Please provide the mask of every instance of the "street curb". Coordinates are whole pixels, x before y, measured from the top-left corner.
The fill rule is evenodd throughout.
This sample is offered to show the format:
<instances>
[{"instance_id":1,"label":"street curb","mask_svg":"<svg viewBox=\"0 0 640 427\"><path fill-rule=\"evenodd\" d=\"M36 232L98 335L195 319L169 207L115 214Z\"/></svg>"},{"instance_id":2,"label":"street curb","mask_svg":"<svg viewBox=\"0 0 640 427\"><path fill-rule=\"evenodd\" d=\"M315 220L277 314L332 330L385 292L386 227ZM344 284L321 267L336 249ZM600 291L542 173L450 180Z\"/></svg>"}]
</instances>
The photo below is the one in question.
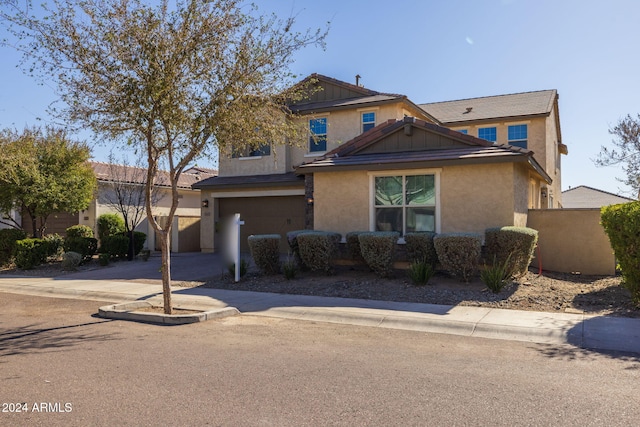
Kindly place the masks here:
<instances>
[{"instance_id":1,"label":"street curb","mask_svg":"<svg viewBox=\"0 0 640 427\"><path fill-rule=\"evenodd\" d=\"M109 305L100 307L98 314L100 317L118 320L124 320L167 325L178 325L194 323L231 316L239 314L238 310L232 307L218 308L210 310L200 311L199 313L179 314L170 314L138 311L159 306L148 301L136 301L126 303ZM177 313L181 310L199 310L195 308L184 306L179 308L173 308Z\"/></svg>"}]
</instances>

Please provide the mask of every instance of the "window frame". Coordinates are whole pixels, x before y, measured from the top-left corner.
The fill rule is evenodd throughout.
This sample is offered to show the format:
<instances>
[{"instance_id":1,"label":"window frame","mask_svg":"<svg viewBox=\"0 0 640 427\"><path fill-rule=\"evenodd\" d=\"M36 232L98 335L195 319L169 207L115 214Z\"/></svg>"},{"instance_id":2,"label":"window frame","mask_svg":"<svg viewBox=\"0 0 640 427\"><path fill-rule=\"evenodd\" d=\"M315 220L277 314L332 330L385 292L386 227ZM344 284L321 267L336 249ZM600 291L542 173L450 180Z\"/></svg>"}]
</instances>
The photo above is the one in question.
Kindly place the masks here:
<instances>
[{"instance_id":1,"label":"window frame","mask_svg":"<svg viewBox=\"0 0 640 427\"><path fill-rule=\"evenodd\" d=\"M522 123L520 124L508 125L507 130L507 144L513 146L525 149L528 149L528 125ZM515 135L512 139L512 129L514 133L519 132L515 129L518 128L520 129L524 127L525 132L525 136L523 139L521 134Z\"/></svg>"},{"instance_id":2,"label":"window frame","mask_svg":"<svg viewBox=\"0 0 640 427\"><path fill-rule=\"evenodd\" d=\"M486 127L478 128L478 138L486 140L492 142L497 143L497 128L498 127L495 126L491 127ZM494 139L493 140L480 135L482 130L483 131L492 131Z\"/></svg>"},{"instance_id":3,"label":"window frame","mask_svg":"<svg viewBox=\"0 0 640 427\"><path fill-rule=\"evenodd\" d=\"M363 133L375 127L376 125L376 112L374 111L367 111L361 113L361 133ZM371 120L365 121L365 116L370 116L368 115L373 115L373 120ZM364 128L368 126L368 128Z\"/></svg>"},{"instance_id":4,"label":"window frame","mask_svg":"<svg viewBox=\"0 0 640 427\"><path fill-rule=\"evenodd\" d=\"M308 152L315 155L323 153L327 151L328 117L317 117L315 118L310 118L308 123L309 127L310 136L309 137ZM317 123L320 122L324 122L324 133L315 133L313 123Z\"/></svg>"},{"instance_id":5,"label":"window frame","mask_svg":"<svg viewBox=\"0 0 640 427\"><path fill-rule=\"evenodd\" d=\"M401 176L403 184L403 198L405 193L406 177L411 176L434 175L435 203L434 207L435 223L435 228L434 232L441 233L441 188L440 177L442 169L438 168L432 168L430 169L402 170L378 171L372 171L368 172L369 178L369 231L376 231L376 198L375 179L378 177ZM398 242L404 244L404 236L406 233L406 215L407 208L425 206L432 206L430 205L409 205L403 200L403 204L396 207L402 207L402 232Z\"/></svg>"}]
</instances>

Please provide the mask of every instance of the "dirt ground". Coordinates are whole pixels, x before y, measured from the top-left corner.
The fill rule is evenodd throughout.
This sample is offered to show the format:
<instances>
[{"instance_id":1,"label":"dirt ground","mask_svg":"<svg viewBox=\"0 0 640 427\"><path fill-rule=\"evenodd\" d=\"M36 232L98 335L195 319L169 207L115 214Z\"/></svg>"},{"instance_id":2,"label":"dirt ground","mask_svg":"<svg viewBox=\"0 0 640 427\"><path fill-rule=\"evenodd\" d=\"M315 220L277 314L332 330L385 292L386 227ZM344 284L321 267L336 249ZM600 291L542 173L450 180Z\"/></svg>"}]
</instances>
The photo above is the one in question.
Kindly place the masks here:
<instances>
[{"instance_id":1,"label":"dirt ground","mask_svg":"<svg viewBox=\"0 0 640 427\"><path fill-rule=\"evenodd\" d=\"M585 313L596 315L609 315L640 318L640 308L633 305L629 292L620 285L621 279L617 276L590 276L544 272L540 275L533 269L524 277L508 285L498 294L491 293L477 277L469 283L463 283L442 273L436 273L427 286L415 286L408 277L406 271L396 270L393 278L381 278L360 266L337 266L333 275L311 272L299 272L293 280L286 280L282 274L269 276L261 275L253 267L239 283L234 283L228 274L220 274L205 281L174 281L173 286L199 286L223 289L365 299L453 305L477 306L510 309L551 312ZM25 271L4 268L0 274L19 274L27 276L54 277L63 276L71 273L62 269L58 262ZM80 266L81 270L101 269L95 260L88 265ZM126 265L126 261L110 264L109 269ZM134 279L146 283L155 283L159 280Z\"/></svg>"}]
</instances>

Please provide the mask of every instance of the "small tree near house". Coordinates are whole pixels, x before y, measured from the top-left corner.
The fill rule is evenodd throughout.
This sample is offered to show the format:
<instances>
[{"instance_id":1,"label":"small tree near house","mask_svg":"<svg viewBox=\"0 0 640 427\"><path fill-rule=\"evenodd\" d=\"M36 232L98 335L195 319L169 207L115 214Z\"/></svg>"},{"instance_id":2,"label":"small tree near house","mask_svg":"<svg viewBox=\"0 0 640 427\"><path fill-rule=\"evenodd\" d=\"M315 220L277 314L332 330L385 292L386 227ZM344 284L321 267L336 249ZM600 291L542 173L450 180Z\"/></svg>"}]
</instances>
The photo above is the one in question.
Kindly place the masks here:
<instances>
[{"instance_id":1,"label":"small tree near house","mask_svg":"<svg viewBox=\"0 0 640 427\"><path fill-rule=\"evenodd\" d=\"M215 146L231 151L244 147L257 148L270 141L301 141L306 130L297 121L287 119L293 115L286 107L286 101L301 99L307 92L307 87L291 84L294 78L288 68L296 51L308 45L323 45L326 30L293 32L294 18L284 19L259 15L256 9L238 0L194 0L160 1L157 6L150 6L139 0L66 1L53 0L37 19L28 8L16 6L12 0L0 13L9 31L23 42L17 47L25 52L25 69L37 71L50 82L53 75L65 107L59 114L69 121L82 124L111 139L138 145L146 155L147 171L145 199L147 217L159 237L162 253L162 276L165 313L172 313L169 242L173 217L178 205L178 180L185 167L201 156L211 153ZM152 215L151 192L160 167L168 171L171 201L165 225L157 223Z\"/></svg>"}]
</instances>

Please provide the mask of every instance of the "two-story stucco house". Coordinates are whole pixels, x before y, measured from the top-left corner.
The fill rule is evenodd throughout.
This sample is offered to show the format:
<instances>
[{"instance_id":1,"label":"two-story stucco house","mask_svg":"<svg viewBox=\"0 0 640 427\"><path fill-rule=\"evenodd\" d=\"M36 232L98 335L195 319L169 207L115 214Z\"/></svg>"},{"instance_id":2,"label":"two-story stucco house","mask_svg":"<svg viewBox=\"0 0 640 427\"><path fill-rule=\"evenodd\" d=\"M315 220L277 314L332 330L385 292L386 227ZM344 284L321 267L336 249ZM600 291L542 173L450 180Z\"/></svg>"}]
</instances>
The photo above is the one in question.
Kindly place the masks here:
<instances>
[{"instance_id":1,"label":"two-story stucco house","mask_svg":"<svg viewBox=\"0 0 640 427\"><path fill-rule=\"evenodd\" d=\"M220 229L221 219L239 212L245 224L241 229L241 242L246 250L246 236L253 234L276 233L283 235L290 230L310 228L341 232L368 230L427 231L482 231L489 226L526 225L528 208L557 205L561 194L553 180L560 175L559 153L567 150L561 143L556 91L545 91L549 103L546 111L539 111L539 103L524 94L513 101L519 106L509 115L507 105L489 110L495 113L492 122L487 111L471 118L467 109L481 111L486 109L468 99L461 113L466 120L456 120L456 105L450 105L451 113L440 104L417 105L403 95L383 93L315 74L311 77L322 88L304 102L289 106L308 125L309 138L303 148L285 144L266 146L243 157L221 156L218 176L195 183L206 206L202 208L201 247L202 251L218 251L222 245ZM502 133L519 136L509 146ZM495 127L495 137L481 129ZM534 147L540 151L544 161L540 161ZM550 193L558 197L552 202L548 202ZM281 250L286 251L286 242L283 238Z\"/></svg>"}]
</instances>

